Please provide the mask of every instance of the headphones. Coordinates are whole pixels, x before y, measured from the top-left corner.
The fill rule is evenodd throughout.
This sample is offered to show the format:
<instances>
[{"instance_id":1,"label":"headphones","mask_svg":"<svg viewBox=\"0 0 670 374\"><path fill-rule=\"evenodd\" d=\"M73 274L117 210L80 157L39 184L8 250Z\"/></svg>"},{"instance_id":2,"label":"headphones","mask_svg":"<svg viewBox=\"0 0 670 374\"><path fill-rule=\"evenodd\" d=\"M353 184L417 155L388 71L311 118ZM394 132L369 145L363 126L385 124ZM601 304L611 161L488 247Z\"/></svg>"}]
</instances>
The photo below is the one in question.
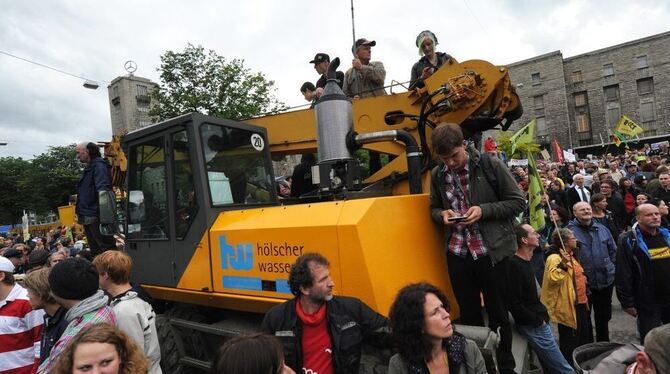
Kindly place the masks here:
<instances>
[{"instance_id":1,"label":"headphones","mask_svg":"<svg viewBox=\"0 0 670 374\"><path fill-rule=\"evenodd\" d=\"M436 45L438 44L438 40L434 33L429 30L425 30L421 32L420 32L416 39L415 43L417 47L421 48L420 43L424 37L428 37L432 39Z\"/></svg>"}]
</instances>

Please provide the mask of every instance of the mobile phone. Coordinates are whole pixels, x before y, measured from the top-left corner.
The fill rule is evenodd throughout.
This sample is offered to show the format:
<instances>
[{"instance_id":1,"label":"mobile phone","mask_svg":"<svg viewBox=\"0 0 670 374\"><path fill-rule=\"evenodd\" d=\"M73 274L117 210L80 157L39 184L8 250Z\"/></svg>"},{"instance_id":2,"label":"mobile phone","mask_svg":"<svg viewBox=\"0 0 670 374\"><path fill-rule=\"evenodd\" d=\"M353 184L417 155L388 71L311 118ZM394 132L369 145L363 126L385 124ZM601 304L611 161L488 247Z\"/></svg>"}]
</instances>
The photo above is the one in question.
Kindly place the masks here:
<instances>
[{"instance_id":1,"label":"mobile phone","mask_svg":"<svg viewBox=\"0 0 670 374\"><path fill-rule=\"evenodd\" d=\"M468 217L466 216L453 216L446 219L449 221L456 222L464 220Z\"/></svg>"}]
</instances>

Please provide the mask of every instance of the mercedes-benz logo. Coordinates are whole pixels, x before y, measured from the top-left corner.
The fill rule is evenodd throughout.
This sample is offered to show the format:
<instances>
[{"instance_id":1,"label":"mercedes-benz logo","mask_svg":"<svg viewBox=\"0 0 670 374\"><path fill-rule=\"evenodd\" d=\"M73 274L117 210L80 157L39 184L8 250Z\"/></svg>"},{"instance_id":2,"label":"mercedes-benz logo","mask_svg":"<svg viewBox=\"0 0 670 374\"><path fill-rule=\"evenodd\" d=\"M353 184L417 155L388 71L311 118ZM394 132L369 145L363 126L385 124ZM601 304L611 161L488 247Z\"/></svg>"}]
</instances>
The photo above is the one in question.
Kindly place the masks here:
<instances>
[{"instance_id":1,"label":"mercedes-benz logo","mask_svg":"<svg viewBox=\"0 0 670 374\"><path fill-rule=\"evenodd\" d=\"M137 69L137 65L134 61L130 60L125 62L124 67L127 72L131 74L135 72Z\"/></svg>"}]
</instances>

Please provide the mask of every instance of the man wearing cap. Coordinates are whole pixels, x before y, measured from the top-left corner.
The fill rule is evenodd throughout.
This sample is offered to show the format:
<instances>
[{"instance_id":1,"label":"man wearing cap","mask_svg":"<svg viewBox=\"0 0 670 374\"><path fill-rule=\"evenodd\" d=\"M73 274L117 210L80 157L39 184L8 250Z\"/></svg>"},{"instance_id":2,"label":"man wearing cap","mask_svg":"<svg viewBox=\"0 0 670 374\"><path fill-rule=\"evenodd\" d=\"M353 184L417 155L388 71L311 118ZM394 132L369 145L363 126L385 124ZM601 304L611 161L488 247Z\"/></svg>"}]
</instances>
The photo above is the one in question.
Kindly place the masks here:
<instances>
[{"instance_id":1,"label":"man wearing cap","mask_svg":"<svg viewBox=\"0 0 670 374\"><path fill-rule=\"evenodd\" d=\"M442 52L436 52L435 48L438 44L437 37L429 30L424 30L416 37L416 45L419 49L419 55L422 56L420 60L413 65L411 72L411 77L410 90L422 84L424 79L428 78L431 75L440 67L447 62L450 64L456 61L449 55Z\"/></svg>"},{"instance_id":2,"label":"man wearing cap","mask_svg":"<svg viewBox=\"0 0 670 374\"><path fill-rule=\"evenodd\" d=\"M386 73L382 62L378 61L371 61L371 47L375 46L376 42L363 38L356 40L352 50L355 57L352 62L352 66L345 74L343 90L348 97L361 98L380 96L386 95L384 84Z\"/></svg>"},{"instance_id":3,"label":"man wearing cap","mask_svg":"<svg viewBox=\"0 0 670 374\"><path fill-rule=\"evenodd\" d=\"M579 372L598 374L623 373L628 374L655 374L670 373L670 327L670 323L656 328L649 332L644 341L644 347L636 344L604 343L591 343L575 349L575 365Z\"/></svg>"},{"instance_id":4,"label":"man wearing cap","mask_svg":"<svg viewBox=\"0 0 670 374\"><path fill-rule=\"evenodd\" d=\"M23 251L14 247L5 251L4 257L11 261L15 268L14 272L18 274L24 272L23 265L25 264Z\"/></svg>"},{"instance_id":5,"label":"man wearing cap","mask_svg":"<svg viewBox=\"0 0 670 374\"><path fill-rule=\"evenodd\" d=\"M44 311L32 309L25 289L16 283L13 274L15 268L12 262L7 258L0 256L0 350L3 358L0 362L0 372L5 372L22 374L35 373L40 355L40 336L42 328Z\"/></svg>"},{"instance_id":6,"label":"man wearing cap","mask_svg":"<svg viewBox=\"0 0 670 374\"><path fill-rule=\"evenodd\" d=\"M330 58L328 54L322 53L317 53L312 61L308 62L314 64L314 68L320 76L318 80L315 85L316 89L316 96L317 100L320 97L327 82L327 73L330 63ZM336 76L337 82L340 88L342 88L344 79L344 74L340 71L336 71Z\"/></svg>"},{"instance_id":7,"label":"man wearing cap","mask_svg":"<svg viewBox=\"0 0 670 374\"><path fill-rule=\"evenodd\" d=\"M53 267L49 275L49 285L55 300L68 310L65 317L68 324L65 330L52 349L49 356L39 366L38 373L51 373L59 357L67 346L80 331L97 324L105 323L116 326L116 319L112 309L108 305L108 298L99 287L99 276L94 264L82 258L74 257L60 262Z\"/></svg>"}]
</instances>

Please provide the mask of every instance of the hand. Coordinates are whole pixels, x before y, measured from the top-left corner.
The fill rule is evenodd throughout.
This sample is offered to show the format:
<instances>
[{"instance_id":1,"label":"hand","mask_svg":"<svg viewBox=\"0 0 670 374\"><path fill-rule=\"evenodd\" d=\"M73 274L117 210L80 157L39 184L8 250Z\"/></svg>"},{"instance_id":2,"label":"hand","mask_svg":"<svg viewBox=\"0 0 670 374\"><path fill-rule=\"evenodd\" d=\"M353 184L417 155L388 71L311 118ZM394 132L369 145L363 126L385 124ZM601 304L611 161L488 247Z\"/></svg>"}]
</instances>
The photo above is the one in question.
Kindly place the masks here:
<instances>
[{"instance_id":1,"label":"hand","mask_svg":"<svg viewBox=\"0 0 670 374\"><path fill-rule=\"evenodd\" d=\"M115 244L117 248L123 248L125 245L125 235L121 233L117 234L119 235L116 234L113 236L115 240Z\"/></svg>"},{"instance_id":2,"label":"hand","mask_svg":"<svg viewBox=\"0 0 670 374\"><path fill-rule=\"evenodd\" d=\"M563 271L567 272L568 270L568 266L563 262L559 262L557 265L557 267Z\"/></svg>"},{"instance_id":3,"label":"hand","mask_svg":"<svg viewBox=\"0 0 670 374\"><path fill-rule=\"evenodd\" d=\"M352 61L352 65L354 69L359 70L361 69L363 65L361 61L358 59L353 59Z\"/></svg>"},{"instance_id":4,"label":"hand","mask_svg":"<svg viewBox=\"0 0 670 374\"><path fill-rule=\"evenodd\" d=\"M444 225L447 226L451 226L459 222L455 221L449 221L448 218L450 217L457 216L457 215L453 210L449 209L447 210L443 210L441 213Z\"/></svg>"},{"instance_id":5,"label":"hand","mask_svg":"<svg viewBox=\"0 0 670 374\"><path fill-rule=\"evenodd\" d=\"M630 315L634 317L637 317L637 312L636 308L632 307L630 308L625 308L624 311Z\"/></svg>"},{"instance_id":6,"label":"hand","mask_svg":"<svg viewBox=\"0 0 670 374\"><path fill-rule=\"evenodd\" d=\"M482 211L480 206L471 206L465 214L467 218L464 220L459 223L461 223L465 225L470 225L475 223L480 219L482 215Z\"/></svg>"},{"instance_id":7,"label":"hand","mask_svg":"<svg viewBox=\"0 0 670 374\"><path fill-rule=\"evenodd\" d=\"M425 67L422 71L422 73L421 78L425 79L431 76L433 72L433 68L429 67Z\"/></svg>"},{"instance_id":8,"label":"hand","mask_svg":"<svg viewBox=\"0 0 670 374\"><path fill-rule=\"evenodd\" d=\"M320 88L317 88L315 94L317 99L320 98L320 97L323 93L324 89L322 87L318 87Z\"/></svg>"}]
</instances>

